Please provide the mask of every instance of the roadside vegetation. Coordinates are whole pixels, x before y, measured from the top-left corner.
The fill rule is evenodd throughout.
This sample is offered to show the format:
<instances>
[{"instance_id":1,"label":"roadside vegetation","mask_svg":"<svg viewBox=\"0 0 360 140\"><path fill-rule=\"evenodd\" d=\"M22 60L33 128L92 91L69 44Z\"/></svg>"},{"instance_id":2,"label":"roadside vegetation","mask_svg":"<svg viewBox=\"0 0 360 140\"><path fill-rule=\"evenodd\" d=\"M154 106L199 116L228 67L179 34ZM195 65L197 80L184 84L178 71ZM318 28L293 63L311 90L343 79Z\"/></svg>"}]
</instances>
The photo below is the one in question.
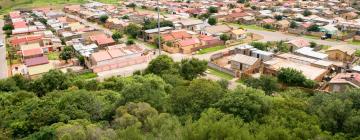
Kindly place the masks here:
<instances>
[{"instance_id":1,"label":"roadside vegetation","mask_svg":"<svg viewBox=\"0 0 360 140\"><path fill-rule=\"evenodd\" d=\"M173 139L189 140L194 139L200 140L213 139L238 139L251 140L255 139L278 140L307 139L358 139L360 130L359 113L359 90L349 90L340 94L327 94L305 90L296 86L302 86L304 82L302 76L291 70L283 70L282 74L276 78L272 77L262 77L258 80L247 82L248 87L239 87L234 90L227 90L226 80L214 81L198 78L207 70L206 62L195 59L184 60L179 63L175 62L167 56L161 55L150 62L149 67L144 71L138 72L133 76L124 78L120 77L113 77L101 82L93 80L83 80L84 76L73 73L63 73L58 70L53 70L36 79L28 79L19 75L0 81L0 129L0 139L44 139L48 140L59 139ZM291 87L279 90L278 83L285 84Z\"/></svg>"}]
</instances>

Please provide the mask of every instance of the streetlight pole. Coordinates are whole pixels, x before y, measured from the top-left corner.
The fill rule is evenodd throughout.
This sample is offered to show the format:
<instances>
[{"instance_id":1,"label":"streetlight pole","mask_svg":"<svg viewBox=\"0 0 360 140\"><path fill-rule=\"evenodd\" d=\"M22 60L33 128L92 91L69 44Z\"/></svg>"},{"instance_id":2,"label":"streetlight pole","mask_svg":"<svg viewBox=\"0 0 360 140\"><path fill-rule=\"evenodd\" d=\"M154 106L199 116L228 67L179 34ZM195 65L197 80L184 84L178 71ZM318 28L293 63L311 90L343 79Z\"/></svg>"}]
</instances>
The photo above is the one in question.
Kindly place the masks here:
<instances>
[{"instance_id":1,"label":"streetlight pole","mask_svg":"<svg viewBox=\"0 0 360 140\"><path fill-rule=\"evenodd\" d=\"M161 46L162 48L161 43L160 28L160 13L159 0L157 0L157 12L158 20L157 18L158 22L157 20L158 28L158 43L159 51L159 55L161 55Z\"/></svg>"}]
</instances>

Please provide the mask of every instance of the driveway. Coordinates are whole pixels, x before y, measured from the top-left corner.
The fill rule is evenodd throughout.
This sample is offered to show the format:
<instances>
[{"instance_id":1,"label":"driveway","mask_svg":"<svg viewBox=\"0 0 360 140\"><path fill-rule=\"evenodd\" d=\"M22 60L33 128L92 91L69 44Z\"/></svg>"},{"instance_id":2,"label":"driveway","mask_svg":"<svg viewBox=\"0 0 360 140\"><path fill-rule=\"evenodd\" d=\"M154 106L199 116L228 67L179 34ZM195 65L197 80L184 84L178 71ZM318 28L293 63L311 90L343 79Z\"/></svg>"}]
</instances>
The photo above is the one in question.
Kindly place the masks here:
<instances>
[{"instance_id":1,"label":"driveway","mask_svg":"<svg viewBox=\"0 0 360 140\"><path fill-rule=\"evenodd\" d=\"M3 79L8 77L8 68L6 58L6 49L5 36L3 31L2 30L3 25L4 27L4 22L1 18L0 20L0 41L1 39L4 43L4 46L2 47L0 47L0 79Z\"/></svg>"}]
</instances>

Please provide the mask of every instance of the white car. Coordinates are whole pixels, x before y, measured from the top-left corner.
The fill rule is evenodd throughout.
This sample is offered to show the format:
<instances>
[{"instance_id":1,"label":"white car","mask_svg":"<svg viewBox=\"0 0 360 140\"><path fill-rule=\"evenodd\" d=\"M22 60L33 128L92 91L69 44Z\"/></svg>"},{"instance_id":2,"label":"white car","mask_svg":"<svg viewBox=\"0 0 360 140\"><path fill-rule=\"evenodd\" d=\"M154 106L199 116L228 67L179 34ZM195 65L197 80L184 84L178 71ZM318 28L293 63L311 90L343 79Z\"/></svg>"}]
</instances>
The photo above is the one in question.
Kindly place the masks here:
<instances>
[{"instance_id":1,"label":"white car","mask_svg":"<svg viewBox=\"0 0 360 140\"><path fill-rule=\"evenodd\" d=\"M0 47L3 47L4 45L3 41L1 39L0 41Z\"/></svg>"}]
</instances>

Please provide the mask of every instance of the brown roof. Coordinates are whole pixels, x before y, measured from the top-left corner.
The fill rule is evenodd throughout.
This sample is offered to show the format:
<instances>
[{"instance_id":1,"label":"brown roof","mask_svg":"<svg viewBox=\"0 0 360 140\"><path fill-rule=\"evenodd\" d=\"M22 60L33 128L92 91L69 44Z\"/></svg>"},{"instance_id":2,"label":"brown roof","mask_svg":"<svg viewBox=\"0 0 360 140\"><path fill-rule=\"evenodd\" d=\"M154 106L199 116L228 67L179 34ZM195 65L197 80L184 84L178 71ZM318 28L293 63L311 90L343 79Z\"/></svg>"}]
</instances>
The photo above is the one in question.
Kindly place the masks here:
<instances>
[{"instance_id":1,"label":"brown roof","mask_svg":"<svg viewBox=\"0 0 360 140\"><path fill-rule=\"evenodd\" d=\"M27 59L25 59L25 65L29 67L34 66L45 64L48 64L49 62L47 57L45 56L40 56L42 57L38 57Z\"/></svg>"}]
</instances>

